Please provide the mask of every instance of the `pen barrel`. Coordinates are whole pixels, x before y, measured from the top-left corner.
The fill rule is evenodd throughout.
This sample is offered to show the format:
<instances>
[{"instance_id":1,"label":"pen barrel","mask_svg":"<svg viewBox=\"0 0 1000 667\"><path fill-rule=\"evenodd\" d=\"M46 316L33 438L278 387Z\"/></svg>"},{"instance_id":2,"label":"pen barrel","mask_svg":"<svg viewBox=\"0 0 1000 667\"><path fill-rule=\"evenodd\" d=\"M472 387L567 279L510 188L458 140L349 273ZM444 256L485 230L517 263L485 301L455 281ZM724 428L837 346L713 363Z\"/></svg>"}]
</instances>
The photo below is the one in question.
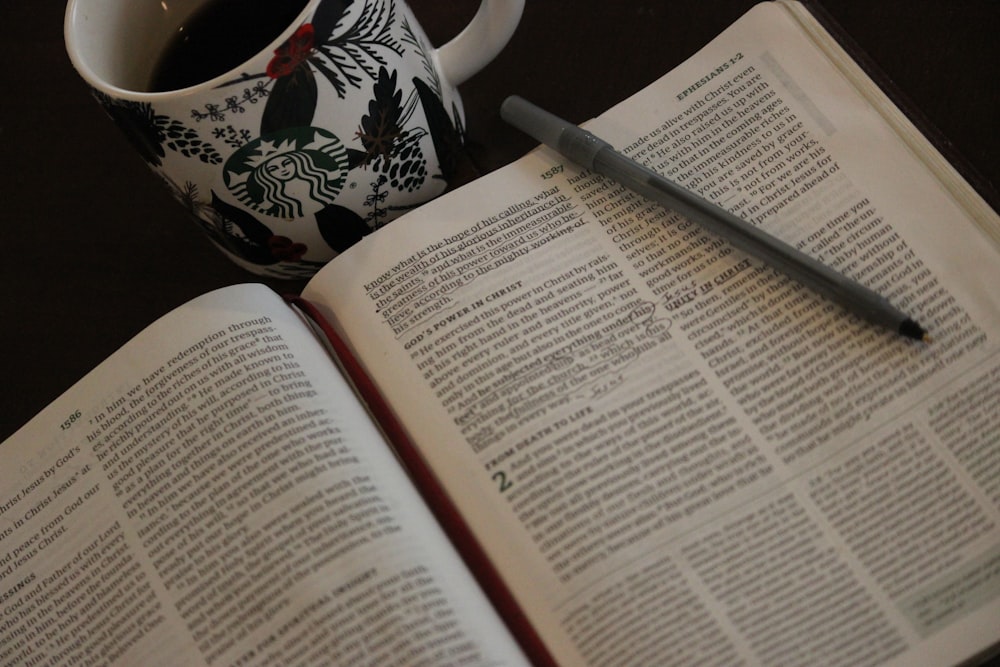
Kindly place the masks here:
<instances>
[{"instance_id":1,"label":"pen barrel","mask_svg":"<svg viewBox=\"0 0 1000 667\"><path fill-rule=\"evenodd\" d=\"M748 254L761 260L800 283L868 321L897 330L908 317L892 306L884 297L834 270L792 246L774 237L717 205L683 188L644 166L606 146L593 157L593 169L647 198L695 222Z\"/></svg>"}]
</instances>

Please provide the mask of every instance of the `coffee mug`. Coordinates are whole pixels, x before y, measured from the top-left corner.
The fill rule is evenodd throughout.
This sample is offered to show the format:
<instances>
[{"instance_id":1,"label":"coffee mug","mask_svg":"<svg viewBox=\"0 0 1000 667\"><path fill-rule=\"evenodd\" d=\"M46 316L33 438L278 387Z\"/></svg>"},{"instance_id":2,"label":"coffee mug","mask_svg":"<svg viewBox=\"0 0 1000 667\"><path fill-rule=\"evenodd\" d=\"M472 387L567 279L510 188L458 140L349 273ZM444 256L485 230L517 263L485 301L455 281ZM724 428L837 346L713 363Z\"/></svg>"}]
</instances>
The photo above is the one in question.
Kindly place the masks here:
<instances>
[{"instance_id":1,"label":"coffee mug","mask_svg":"<svg viewBox=\"0 0 1000 667\"><path fill-rule=\"evenodd\" d=\"M483 0L476 16L458 36L439 48L433 48L407 5L396 0L69 0L64 27L67 50L73 65L132 144L214 242L236 262L261 276L305 278L366 234L442 192L452 176L464 133L464 115L456 86L490 62L508 42L520 18L524 0Z\"/></svg>"}]
</instances>

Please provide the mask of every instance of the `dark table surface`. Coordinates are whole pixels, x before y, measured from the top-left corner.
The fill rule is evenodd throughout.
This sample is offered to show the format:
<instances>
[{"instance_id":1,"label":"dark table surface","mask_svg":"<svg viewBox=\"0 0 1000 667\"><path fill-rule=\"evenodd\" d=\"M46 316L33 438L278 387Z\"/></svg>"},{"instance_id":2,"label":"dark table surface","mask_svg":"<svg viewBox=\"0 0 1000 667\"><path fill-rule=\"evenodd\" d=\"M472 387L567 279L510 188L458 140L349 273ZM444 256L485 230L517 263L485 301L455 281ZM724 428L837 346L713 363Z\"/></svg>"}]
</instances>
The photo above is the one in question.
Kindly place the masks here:
<instances>
[{"instance_id":1,"label":"dark table surface","mask_svg":"<svg viewBox=\"0 0 1000 667\"><path fill-rule=\"evenodd\" d=\"M204 238L95 103L69 64L62 38L63 3L56 0L3 0L0 4L0 138L2 227L0 355L0 440L10 434L141 329L174 306L214 288L258 279L231 263ZM527 0L523 19L511 43L493 63L462 86L469 137L469 176L489 172L533 149L534 142L500 121L498 104L509 94L519 94L577 123L593 117L678 65L752 6L752 0L694 0L607 2L580 0ZM997 0L825 0L824 8L988 183L998 183L998 48L1000 4ZM410 4L436 45L458 32L475 11L479 0L414 0ZM280 292L298 292L303 283L265 281Z\"/></svg>"}]
</instances>

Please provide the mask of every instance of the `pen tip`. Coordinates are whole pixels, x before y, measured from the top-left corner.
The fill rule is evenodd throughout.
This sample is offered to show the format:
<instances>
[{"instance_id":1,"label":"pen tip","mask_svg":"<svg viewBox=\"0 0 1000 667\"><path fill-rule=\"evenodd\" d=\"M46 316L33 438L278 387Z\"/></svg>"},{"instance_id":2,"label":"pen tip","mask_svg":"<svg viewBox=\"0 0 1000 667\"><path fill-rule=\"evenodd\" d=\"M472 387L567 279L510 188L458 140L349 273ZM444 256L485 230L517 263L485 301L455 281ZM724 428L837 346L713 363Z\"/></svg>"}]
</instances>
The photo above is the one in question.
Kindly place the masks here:
<instances>
[{"instance_id":1,"label":"pen tip","mask_svg":"<svg viewBox=\"0 0 1000 667\"><path fill-rule=\"evenodd\" d=\"M899 332L902 336L926 343L931 342L931 338L927 332L921 326L911 319L906 319L899 325Z\"/></svg>"}]
</instances>

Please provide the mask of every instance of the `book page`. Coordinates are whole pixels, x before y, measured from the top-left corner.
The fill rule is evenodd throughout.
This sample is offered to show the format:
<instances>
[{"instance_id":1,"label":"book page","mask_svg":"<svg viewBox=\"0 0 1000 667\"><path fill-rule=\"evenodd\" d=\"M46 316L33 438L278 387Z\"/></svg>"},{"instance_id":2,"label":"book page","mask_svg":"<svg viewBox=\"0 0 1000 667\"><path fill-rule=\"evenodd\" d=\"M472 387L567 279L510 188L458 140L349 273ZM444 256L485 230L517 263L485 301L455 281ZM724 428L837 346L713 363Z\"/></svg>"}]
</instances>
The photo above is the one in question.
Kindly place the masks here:
<instances>
[{"instance_id":1,"label":"book page","mask_svg":"<svg viewBox=\"0 0 1000 667\"><path fill-rule=\"evenodd\" d=\"M587 126L618 149L881 293L927 328L934 341L925 345L868 324L684 219L542 149L407 216L337 258L304 293L336 318L560 662L595 665L659 664L665 655L680 664L720 665L824 664L951 665L1000 640L1000 495L997 436L1000 431L1000 254L973 218L998 228L997 214L977 207L975 216L945 189L867 100L815 49L781 6L761 5L689 61Z\"/></svg>"},{"instance_id":2,"label":"book page","mask_svg":"<svg viewBox=\"0 0 1000 667\"><path fill-rule=\"evenodd\" d=\"M239 286L207 294L163 318L114 355L0 447L0 663L42 665L88 664L197 665L331 664L344 665L522 665L524 659L359 404L309 330L277 295L262 286Z\"/></svg>"}]
</instances>

